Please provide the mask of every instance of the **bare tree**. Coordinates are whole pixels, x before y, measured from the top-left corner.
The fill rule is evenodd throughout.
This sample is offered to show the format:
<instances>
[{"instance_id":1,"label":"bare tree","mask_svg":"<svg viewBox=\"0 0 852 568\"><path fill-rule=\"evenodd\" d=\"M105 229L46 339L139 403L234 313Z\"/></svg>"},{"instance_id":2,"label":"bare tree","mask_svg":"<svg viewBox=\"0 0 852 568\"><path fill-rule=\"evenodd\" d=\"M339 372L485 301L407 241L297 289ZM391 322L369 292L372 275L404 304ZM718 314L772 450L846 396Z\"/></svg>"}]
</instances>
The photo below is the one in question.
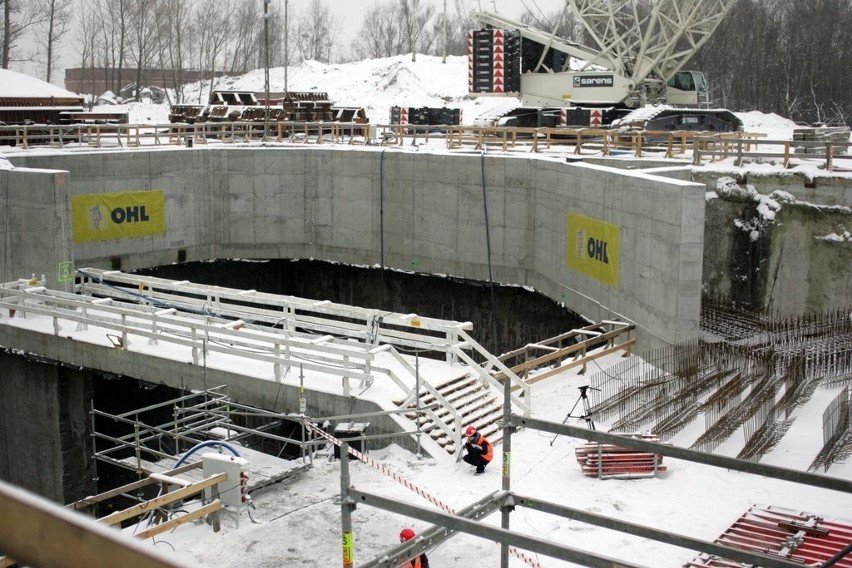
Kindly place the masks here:
<instances>
[{"instance_id":1,"label":"bare tree","mask_svg":"<svg viewBox=\"0 0 852 568\"><path fill-rule=\"evenodd\" d=\"M852 7L849 2L815 0L811 2L784 2L783 35L788 38L789 76L787 88L797 95L797 100L800 104L798 116L791 112L789 116L810 122L838 123L845 116L849 114L852 82L845 71L850 53L850 34L848 27L852 21Z\"/></svg>"},{"instance_id":2,"label":"bare tree","mask_svg":"<svg viewBox=\"0 0 852 568\"><path fill-rule=\"evenodd\" d=\"M197 48L199 66L201 70L214 72L218 61L228 59L224 49L227 45L232 17L231 11L225 10L210 10L201 6L196 12L194 19L193 35ZM215 75L211 75L207 91L208 95L212 92L215 81Z\"/></svg>"},{"instance_id":3,"label":"bare tree","mask_svg":"<svg viewBox=\"0 0 852 568\"><path fill-rule=\"evenodd\" d=\"M416 61L416 55L418 51L427 52L435 38L435 34L426 34L427 27L434 13L434 6L426 3L421 0L400 0L400 10L402 33L407 42L407 47L412 57L412 61Z\"/></svg>"},{"instance_id":4,"label":"bare tree","mask_svg":"<svg viewBox=\"0 0 852 568\"><path fill-rule=\"evenodd\" d=\"M334 36L340 24L337 19L333 17L329 9L323 0L311 0L310 4L298 20L295 36L295 45L301 60L314 60L328 63L331 59L331 55L334 44Z\"/></svg>"},{"instance_id":5,"label":"bare tree","mask_svg":"<svg viewBox=\"0 0 852 568\"><path fill-rule=\"evenodd\" d=\"M29 61L34 58L30 53L16 58L15 55L19 40L34 26L41 22L37 5L29 0L0 0L2 4L2 45L0 49L0 66L7 70L13 61Z\"/></svg>"},{"instance_id":6,"label":"bare tree","mask_svg":"<svg viewBox=\"0 0 852 568\"><path fill-rule=\"evenodd\" d=\"M8 69L11 47L12 36L11 35L11 8L9 0L3 0L2 4L3 8L3 22L2 49L0 49L0 63L2 63L2 68Z\"/></svg>"},{"instance_id":7,"label":"bare tree","mask_svg":"<svg viewBox=\"0 0 852 568\"><path fill-rule=\"evenodd\" d=\"M70 29L73 14L72 9L72 0L42 0L39 7L42 12L40 19L42 23L40 27L44 29L44 33L42 37L43 47L45 51L45 80L51 83L53 69L57 59L56 55L60 42Z\"/></svg>"},{"instance_id":8,"label":"bare tree","mask_svg":"<svg viewBox=\"0 0 852 568\"><path fill-rule=\"evenodd\" d=\"M475 28L476 24L460 4L460 0L455 0L455 9L454 13L443 11L437 12L433 21L433 26L428 35L437 39L432 44L432 48L428 52L433 55L467 55L467 45L466 38L467 32Z\"/></svg>"},{"instance_id":9,"label":"bare tree","mask_svg":"<svg viewBox=\"0 0 852 568\"><path fill-rule=\"evenodd\" d=\"M100 14L100 21L102 22L101 35L98 47L100 52L100 62L106 72L105 81L111 91L116 92L120 91L122 78L126 60L126 45L128 41L129 25L130 0L98 0L97 8Z\"/></svg>"},{"instance_id":10,"label":"bare tree","mask_svg":"<svg viewBox=\"0 0 852 568\"><path fill-rule=\"evenodd\" d=\"M135 65L134 96L135 100L139 100L142 87L144 71L150 68L155 58L156 35L158 30L157 22L162 13L165 4L159 0L136 0L130 5L129 16L129 53L130 61Z\"/></svg>"},{"instance_id":11,"label":"bare tree","mask_svg":"<svg viewBox=\"0 0 852 568\"><path fill-rule=\"evenodd\" d=\"M244 72L256 64L261 40L261 29L259 15L263 12L256 2L243 2L238 4L232 14L230 27L231 55L230 61L225 64L225 69L234 72Z\"/></svg>"},{"instance_id":12,"label":"bare tree","mask_svg":"<svg viewBox=\"0 0 852 568\"><path fill-rule=\"evenodd\" d=\"M843 72L852 53L852 4L833 0L739 0L711 38L699 52L690 65L705 72L718 105L737 111L754 110L777 113L802 122L840 122L852 113L852 77Z\"/></svg>"},{"instance_id":13,"label":"bare tree","mask_svg":"<svg viewBox=\"0 0 852 568\"><path fill-rule=\"evenodd\" d=\"M275 10L270 13L269 31L270 41L270 65L273 67L285 66L285 53L287 50L284 43L287 38L288 34L285 34L285 19L283 10ZM330 29L334 29L338 25L333 15L329 11L329 16L331 19ZM280 2L277 5L279 6L285 2ZM331 46L333 49L333 42Z\"/></svg>"},{"instance_id":14,"label":"bare tree","mask_svg":"<svg viewBox=\"0 0 852 568\"><path fill-rule=\"evenodd\" d=\"M352 52L358 59L371 58L380 58L393 56L402 53L406 45L399 22L400 15L398 2L392 0L383 4L378 2L369 8L365 14L356 40L352 43Z\"/></svg>"},{"instance_id":15,"label":"bare tree","mask_svg":"<svg viewBox=\"0 0 852 568\"><path fill-rule=\"evenodd\" d=\"M577 19L574 13L566 6L562 9L548 13L538 10L536 11L528 10L521 15L520 21L535 28L549 32L554 33L556 37L567 39L572 39L582 43L580 39L583 33L583 26Z\"/></svg>"},{"instance_id":16,"label":"bare tree","mask_svg":"<svg viewBox=\"0 0 852 568\"><path fill-rule=\"evenodd\" d=\"M163 4L161 13L156 23L158 29L156 35L156 60L163 78L163 85L174 85L174 104L181 104L184 99L184 85L185 81L184 72L188 62L186 56L186 44L189 40L184 33L191 18L192 8L189 0L172 0ZM166 93L167 101L172 99L167 88Z\"/></svg>"},{"instance_id":17,"label":"bare tree","mask_svg":"<svg viewBox=\"0 0 852 568\"><path fill-rule=\"evenodd\" d=\"M80 65L82 76L88 75L92 83L91 93L96 96L95 89L95 61L97 46L98 31L102 25L97 8L97 0L82 0L80 5L82 12L75 35L80 59ZM89 100L90 108L95 99Z\"/></svg>"}]
</instances>

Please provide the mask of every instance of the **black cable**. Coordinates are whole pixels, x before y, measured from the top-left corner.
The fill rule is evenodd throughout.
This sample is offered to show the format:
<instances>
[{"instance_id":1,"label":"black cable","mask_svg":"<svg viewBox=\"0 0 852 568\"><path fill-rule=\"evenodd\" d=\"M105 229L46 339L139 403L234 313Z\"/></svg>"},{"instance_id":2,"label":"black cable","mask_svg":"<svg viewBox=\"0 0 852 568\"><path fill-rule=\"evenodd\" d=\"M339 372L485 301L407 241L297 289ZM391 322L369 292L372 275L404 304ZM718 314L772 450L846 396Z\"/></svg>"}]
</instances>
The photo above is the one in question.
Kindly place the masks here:
<instances>
[{"instance_id":1,"label":"black cable","mask_svg":"<svg viewBox=\"0 0 852 568\"><path fill-rule=\"evenodd\" d=\"M494 329L496 352L502 353L501 341L499 334L499 327L497 319L497 310L493 278L491 255L490 230L487 203L487 197L485 177L485 152L481 152L481 179L483 198L484 215L486 234L487 256L489 279L489 285L491 296L491 312Z\"/></svg>"},{"instance_id":2,"label":"black cable","mask_svg":"<svg viewBox=\"0 0 852 568\"><path fill-rule=\"evenodd\" d=\"M175 552L175 547L169 542L165 540L159 540L154 537L152 537L152 543L156 546L158 547L162 544L168 545L171 549L172 552ZM172 533L175 530L173 529Z\"/></svg>"},{"instance_id":3,"label":"black cable","mask_svg":"<svg viewBox=\"0 0 852 568\"><path fill-rule=\"evenodd\" d=\"M254 519L251 513L251 509L255 509L256 511L256 507L252 501L249 501L249 504L246 510L248 515L251 522L255 524L261 524L260 522Z\"/></svg>"},{"instance_id":4,"label":"black cable","mask_svg":"<svg viewBox=\"0 0 852 568\"><path fill-rule=\"evenodd\" d=\"M277 402L279 398L283 384L283 381L278 383L278 387L273 405L272 406L272 411L276 411L277 406ZM288 366L284 376L285 378L289 370L290 366Z\"/></svg>"}]
</instances>

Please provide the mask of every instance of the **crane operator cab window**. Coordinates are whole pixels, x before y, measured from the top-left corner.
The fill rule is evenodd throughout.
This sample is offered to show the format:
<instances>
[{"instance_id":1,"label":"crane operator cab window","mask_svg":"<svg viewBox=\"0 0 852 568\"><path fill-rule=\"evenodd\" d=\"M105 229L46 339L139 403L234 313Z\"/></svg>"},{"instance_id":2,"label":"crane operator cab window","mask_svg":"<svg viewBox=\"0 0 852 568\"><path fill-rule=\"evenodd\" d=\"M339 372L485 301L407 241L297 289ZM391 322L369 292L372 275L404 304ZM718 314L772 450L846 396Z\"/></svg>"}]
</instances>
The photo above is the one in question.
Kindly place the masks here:
<instances>
[{"instance_id":1,"label":"crane operator cab window","mask_svg":"<svg viewBox=\"0 0 852 568\"><path fill-rule=\"evenodd\" d=\"M674 105L697 106L707 103L706 83L703 73L698 71L677 71L667 83L667 92L666 99L668 104Z\"/></svg>"}]
</instances>

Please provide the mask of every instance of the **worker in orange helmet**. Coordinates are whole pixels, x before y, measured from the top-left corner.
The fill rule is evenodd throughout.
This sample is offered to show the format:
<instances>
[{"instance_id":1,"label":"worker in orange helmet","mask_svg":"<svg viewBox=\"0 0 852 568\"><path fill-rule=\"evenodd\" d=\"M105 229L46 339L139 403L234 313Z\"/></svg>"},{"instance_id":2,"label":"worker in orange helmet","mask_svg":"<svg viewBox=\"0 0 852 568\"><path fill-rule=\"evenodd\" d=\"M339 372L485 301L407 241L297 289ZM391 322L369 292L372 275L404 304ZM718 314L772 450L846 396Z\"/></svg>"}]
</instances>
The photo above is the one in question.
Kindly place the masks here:
<instances>
[{"instance_id":1,"label":"worker in orange helmet","mask_svg":"<svg viewBox=\"0 0 852 568\"><path fill-rule=\"evenodd\" d=\"M493 445L488 439L477 431L476 427L471 425L466 428L465 435L467 439L465 446L467 453L463 458L464 461L476 467L475 476L484 473L484 468L493 459Z\"/></svg>"},{"instance_id":2,"label":"worker in orange helmet","mask_svg":"<svg viewBox=\"0 0 852 568\"><path fill-rule=\"evenodd\" d=\"M402 564L400 568L429 568L429 562L426 553L422 553L413 559ZM403 543L415 538L415 532L410 528L403 528L400 533L400 542Z\"/></svg>"}]
</instances>

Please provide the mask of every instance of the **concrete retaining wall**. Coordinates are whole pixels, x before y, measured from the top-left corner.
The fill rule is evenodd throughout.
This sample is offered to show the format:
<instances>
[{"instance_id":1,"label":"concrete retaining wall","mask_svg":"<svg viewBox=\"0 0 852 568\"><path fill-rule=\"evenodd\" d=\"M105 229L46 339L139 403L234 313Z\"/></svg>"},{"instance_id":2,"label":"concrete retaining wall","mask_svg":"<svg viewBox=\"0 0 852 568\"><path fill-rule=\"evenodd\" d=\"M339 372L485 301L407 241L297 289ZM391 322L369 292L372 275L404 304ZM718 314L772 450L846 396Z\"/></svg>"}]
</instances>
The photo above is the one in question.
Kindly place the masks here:
<instances>
[{"instance_id":1,"label":"concrete retaining wall","mask_svg":"<svg viewBox=\"0 0 852 568\"><path fill-rule=\"evenodd\" d=\"M207 258L313 258L358 265L376 265L483 280L530 286L592 320L621 316L637 324L637 340L644 349L697 335L701 284L705 192L702 184L584 164L570 164L556 159L431 153L379 148L352 149L231 147L128 152L15 156L15 166L67 170L71 174L46 208L60 221L69 196L163 188L166 196L167 233L163 236L74 244L70 256L77 266L136 268ZM621 228L618 287L609 286L566 266L567 214L577 213ZM70 227L52 223L57 239L7 260L2 267L4 280L45 272L52 286L63 248L70 239ZM35 207L26 188L31 183L49 186L53 173L15 171L1 206L15 218ZM9 226L13 235L25 230L16 222Z\"/></svg>"},{"instance_id":2,"label":"concrete retaining wall","mask_svg":"<svg viewBox=\"0 0 852 568\"><path fill-rule=\"evenodd\" d=\"M707 172L696 168L693 179L706 185L708 191L722 195L707 200L705 241L715 246L705 248L704 273L704 290L707 294L727 297L758 310L769 309L780 315L796 316L852 307L852 239L848 236L852 228L852 185L848 177L828 173L820 177L784 172L759 174L734 171ZM727 195L717 189L717 179L735 179L739 190Z\"/></svg>"},{"instance_id":3,"label":"concrete retaining wall","mask_svg":"<svg viewBox=\"0 0 852 568\"><path fill-rule=\"evenodd\" d=\"M0 248L0 273L6 282L19 278L28 278L33 274L55 274L59 263L73 254L70 239L64 238L68 233L70 220L66 214L67 193L64 185L68 178L68 171L33 169L15 170L0 170L0 224L3 228L3 242Z\"/></svg>"},{"instance_id":4,"label":"concrete retaining wall","mask_svg":"<svg viewBox=\"0 0 852 568\"><path fill-rule=\"evenodd\" d=\"M90 420L88 413L92 392L92 384L84 372L52 364L33 363L22 356L0 352L0 457L0 478L63 504L96 492Z\"/></svg>"}]
</instances>

